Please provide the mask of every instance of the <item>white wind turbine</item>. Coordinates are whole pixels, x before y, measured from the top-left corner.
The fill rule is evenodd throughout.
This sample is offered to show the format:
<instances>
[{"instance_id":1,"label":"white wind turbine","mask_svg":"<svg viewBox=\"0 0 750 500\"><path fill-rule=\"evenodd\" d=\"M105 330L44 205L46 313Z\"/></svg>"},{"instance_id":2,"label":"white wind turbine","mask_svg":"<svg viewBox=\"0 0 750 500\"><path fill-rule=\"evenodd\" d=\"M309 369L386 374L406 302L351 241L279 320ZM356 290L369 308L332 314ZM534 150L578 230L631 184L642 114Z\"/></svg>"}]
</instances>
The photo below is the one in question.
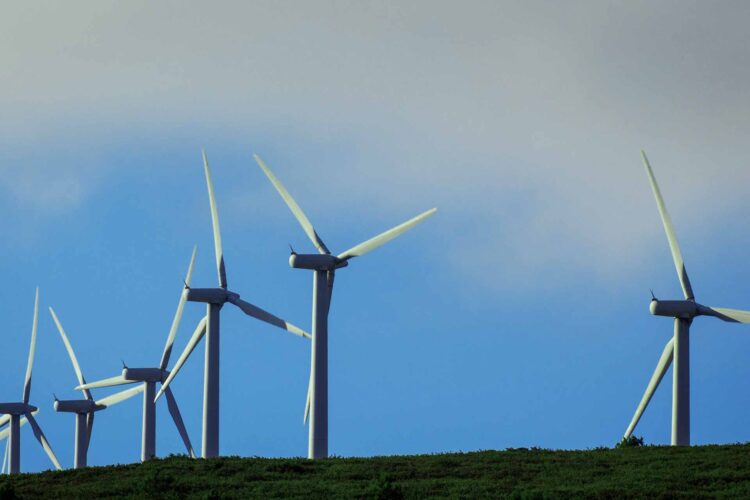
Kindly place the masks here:
<instances>
[{"instance_id":1,"label":"white wind turbine","mask_svg":"<svg viewBox=\"0 0 750 500\"><path fill-rule=\"evenodd\" d=\"M60 470L61 466L41 428L34 417L37 408L29 403L38 321L39 291L37 287L35 295L34 315L32 326L32 334L22 399L21 402L0 403L0 427L9 424L6 446L6 453L8 465L8 474L20 473L20 427L24 418L29 422L36 438L52 462L56 469Z\"/></svg>"},{"instance_id":2,"label":"white wind turbine","mask_svg":"<svg viewBox=\"0 0 750 500\"><path fill-rule=\"evenodd\" d=\"M58 400L55 396L54 407L55 411L59 412L74 413L76 417L75 424L74 469L86 467L89 446L93 429L95 412L102 410L133 397L143 391L143 385L125 390L95 401L88 389L81 389L85 398L74 400ZM49 311L56 325L69 356L79 384L86 384L85 379L71 344L54 310L50 306Z\"/></svg>"},{"instance_id":3,"label":"white wind turbine","mask_svg":"<svg viewBox=\"0 0 750 500\"><path fill-rule=\"evenodd\" d=\"M289 259L290 267L314 271L312 307L313 323L311 358L311 366L304 420L310 419L308 449L308 458L324 458L328 456L328 317L336 269L347 266L350 259L370 252L410 229L435 213L437 209L433 208L338 255L332 255L315 230L306 215L282 184L260 158L255 154L256 161L286 203L317 250L320 254L296 254L293 250Z\"/></svg>"},{"instance_id":4,"label":"white wind turbine","mask_svg":"<svg viewBox=\"0 0 750 500\"><path fill-rule=\"evenodd\" d=\"M164 393L175 376L205 334L204 393L203 409L202 458L213 457L219 455L219 410L220 312L225 303L231 303L250 316L299 336L310 338L309 334L296 326L283 320L252 304L240 299L240 295L228 289L216 200L208 162L205 152L203 152L204 171L207 185L212 222L216 262L219 288L189 288L187 292L187 301L207 303L207 313L204 322L205 328L197 328L157 395L156 400Z\"/></svg>"},{"instance_id":5,"label":"white wind turbine","mask_svg":"<svg viewBox=\"0 0 750 500\"><path fill-rule=\"evenodd\" d=\"M632 434L645 409L670 365L673 364L673 395L671 445L690 445L690 385L689 362L689 329L694 318L698 316L712 316L728 322L741 323L750 323L750 311L746 311L722 308L707 307L696 302L683 260L674 229L652 170L645 154L642 150L641 154L662 221L685 300L659 300L654 297L650 304L651 315L664 316L674 318L674 335L666 345L639 405L624 435L624 439L628 439Z\"/></svg>"},{"instance_id":6,"label":"white wind turbine","mask_svg":"<svg viewBox=\"0 0 750 500\"><path fill-rule=\"evenodd\" d=\"M183 288L158 368L133 368L123 367L121 375L90 383L79 382L78 390L86 390L96 388L116 386L141 382L140 388L143 392L142 438L141 457L142 461L148 460L156 456L156 434L155 415L156 409L154 397L156 383L163 384L169 375L167 368L174 340L183 312L187 294L187 289ZM169 412L190 456L194 457L195 455L177 403L170 389L166 389L162 386L166 393ZM196 252L194 247L185 280L185 287L189 287L192 275ZM199 323L197 329L201 330L205 328L205 317Z\"/></svg>"}]
</instances>

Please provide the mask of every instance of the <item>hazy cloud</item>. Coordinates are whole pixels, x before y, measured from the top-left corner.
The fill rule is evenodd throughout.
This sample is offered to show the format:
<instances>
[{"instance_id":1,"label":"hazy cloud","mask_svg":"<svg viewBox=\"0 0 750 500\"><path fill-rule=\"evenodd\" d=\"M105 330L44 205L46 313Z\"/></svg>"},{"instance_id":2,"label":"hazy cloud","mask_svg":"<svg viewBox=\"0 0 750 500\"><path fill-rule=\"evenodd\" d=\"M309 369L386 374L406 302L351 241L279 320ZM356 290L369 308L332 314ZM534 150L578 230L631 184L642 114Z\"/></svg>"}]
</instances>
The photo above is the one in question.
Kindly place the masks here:
<instances>
[{"instance_id":1,"label":"hazy cloud","mask_svg":"<svg viewBox=\"0 0 750 500\"><path fill-rule=\"evenodd\" d=\"M750 7L744 2L469 2L202 2L96 2L7 5L0 26L0 106L5 111L0 132L16 152L43 148L47 137L61 135L70 141L67 159L93 146L104 151L124 138L226 141L259 150L293 185L326 188L331 196L319 202L318 211L375 203L389 218L439 204L444 232L458 236L448 241L458 267L489 283L502 283L498 276L464 257L466 249L487 264L501 256L516 263L506 280L582 267L599 276L628 271L648 249L661 244L656 213L637 152L643 146L649 151L679 232L689 222L706 227L730 208L747 210L746 188L750 175L746 142L750 112L750 57L745 46ZM31 187L41 172L55 177L53 166L45 166L11 189L20 198L38 197L74 204L94 188L87 176L64 176L48 183L46 194ZM86 172L107 170L92 157L80 167Z\"/></svg>"}]
</instances>

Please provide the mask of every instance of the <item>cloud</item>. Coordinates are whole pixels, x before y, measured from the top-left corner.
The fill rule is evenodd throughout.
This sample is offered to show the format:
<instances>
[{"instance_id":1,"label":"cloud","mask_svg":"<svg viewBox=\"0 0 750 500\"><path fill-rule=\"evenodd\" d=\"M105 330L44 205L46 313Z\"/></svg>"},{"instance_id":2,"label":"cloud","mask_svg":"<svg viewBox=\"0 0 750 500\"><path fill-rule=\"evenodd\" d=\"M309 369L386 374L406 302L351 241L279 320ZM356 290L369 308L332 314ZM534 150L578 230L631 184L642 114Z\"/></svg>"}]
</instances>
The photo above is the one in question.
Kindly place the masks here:
<instances>
[{"instance_id":1,"label":"cloud","mask_svg":"<svg viewBox=\"0 0 750 500\"><path fill-rule=\"evenodd\" d=\"M48 179L44 178L41 174L37 173L31 176L24 176L20 182L9 187L15 198L24 202L28 202L34 206L47 208L52 207L64 207L77 206L81 201L83 194L83 188L79 180L74 178Z\"/></svg>"},{"instance_id":2,"label":"cloud","mask_svg":"<svg viewBox=\"0 0 750 500\"><path fill-rule=\"evenodd\" d=\"M629 2L525 3L380 2L364 3L324 2L215 2L186 5L178 2L80 2L8 6L0 26L0 105L5 111L0 134L19 151L46 147L49 136L64 135L70 143L67 159L92 146L103 152L133 140L242 147L259 152L278 169L294 192L328 193L312 202L327 216L348 206L350 216L394 219L436 204L441 207L441 231L459 236L448 240L444 249L457 257L454 265L491 284L580 269L605 279L631 270L663 240L638 153L641 147L648 149L678 229L708 228L729 210L748 210L745 187L750 179L746 141L750 111L750 55L743 49L750 8L744 3ZM93 169L94 156L60 176L47 164L11 189L18 198L48 200L48 205L80 203L96 186L85 178L93 171L106 175L107 167ZM515 262L510 277L488 269L500 258ZM35 188L38 175L51 176L44 192ZM480 263L465 258L466 248Z\"/></svg>"},{"instance_id":3,"label":"cloud","mask_svg":"<svg viewBox=\"0 0 750 500\"><path fill-rule=\"evenodd\" d=\"M101 150L102 146L83 143L79 135L80 131L61 130L56 133L41 129L34 134L10 133L0 137L0 192L4 192L3 200L9 207L40 216L50 215L54 216L65 215L80 207L97 188L103 177L107 176L111 171Z\"/></svg>"}]
</instances>

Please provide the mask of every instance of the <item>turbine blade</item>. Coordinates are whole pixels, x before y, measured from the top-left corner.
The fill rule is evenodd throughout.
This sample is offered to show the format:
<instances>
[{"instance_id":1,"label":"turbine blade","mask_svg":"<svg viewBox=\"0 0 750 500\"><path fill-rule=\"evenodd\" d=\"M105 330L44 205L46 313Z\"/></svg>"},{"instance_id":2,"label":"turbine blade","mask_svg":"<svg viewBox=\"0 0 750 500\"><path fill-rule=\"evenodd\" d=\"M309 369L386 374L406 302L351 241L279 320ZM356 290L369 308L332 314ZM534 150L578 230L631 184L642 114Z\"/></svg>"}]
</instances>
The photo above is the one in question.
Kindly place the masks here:
<instances>
[{"instance_id":1,"label":"turbine blade","mask_svg":"<svg viewBox=\"0 0 750 500\"><path fill-rule=\"evenodd\" d=\"M165 370L168 364L173 344L182 316L187 295L187 290L183 289L179 300L178 305L168 336L160 363L160 369ZM185 280L185 286L189 288L191 280L197 249L196 245L194 247Z\"/></svg>"},{"instance_id":2,"label":"turbine blade","mask_svg":"<svg viewBox=\"0 0 750 500\"><path fill-rule=\"evenodd\" d=\"M136 383L136 381L126 380L122 375L118 375L113 377L81 385L75 387L75 390L87 390L97 388L109 387Z\"/></svg>"},{"instance_id":3,"label":"turbine blade","mask_svg":"<svg viewBox=\"0 0 750 500\"><path fill-rule=\"evenodd\" d=\"M93 430L94 419L95 413L91 412L87 414L86 430L87 434L86 439L86 452L87 454L90 444L91 438Z\"/></svg>"},{"instance_id":4,"label":"turbine blade","mask_svg":"<svg viewBox=\"0 0 750 500\"><path fill-rule=\"evenodd\" d=\"M225 267L222 246L218 214L215 197L213 184L211 178L210 169L205 151L202 153L209 198L212 222L215 250L216 262L219 280L219 284L221 288L227 288L227 283Z\"/></svg>"},{"instance_id":5,"label":"turbine blade","mask_svg":"<svg viewBox=\"0 0 750 500\"><path fill-rule=\"evenodd\" d=\"M99 406L109 407L119 403L128 399L144 391L144 384L139 384L138 386L128 389L122 391L96 401L96 405Z\"/></svg>"},{"instance_id":6,"label":"turbine blade","mask_svg":"<svg viewBox=\"0 0 750 500\"><path fill-rule=\"evenodd\" d=\"M11 417L8 414L0 416L0 427L1 427L5 425L9 422Z\"/></svg>"},{"instance_id":7,"label":"turbine blade","mask_svg":"<svg viewBox=\"0 0 750 500\"><path fill-rule=\"evenodd\" d=\"M231 302L248 315L272 325L288 331L291 333L302 337L311 338L310 334L296 326L286 321L271 314L264 310L241 299L237 299Z\"/></svg>"},{"instance_id":8,"label":"turbine blade","mask_svg":"<svg viewBox=\"0 0 750 500\"><path fill-rule=\"evenodd\" d=\"M206 330L207 317L204 316L200 321L189 341L178 360L165 381L161 385L159 392L155 396L154 401L157 401L166 390L171 382L172 381L204 335Z\"/></svg>"},{"instance_id":9,"label":"turbine blade","mask_svg":"<svg viewBox=\"0 0 750 500\"><path fill-rule=\"evenodd\" d=\"M78 381L80 386L84 386L86 383L81 370L73 349L63 328L57 316L52 307L48 308L64 343L73 366ZM81 388L85 397L90 400L93 398L87 388Z\"/></svg>"},{"instance_id":10,"label":"turbine blade","mask_svg":"<svg viewBox=\"0 0 750 500\"><path fill-rule=\"evenodd\" d=\"M307 425L307 420L309 416L311 406L312 388L312 377L310 377L309 380L308 388L305 407L303 419L303 424Z\"/></svg>"},{"instance_id":11,"label":"turbine blade","mask_svg":"<svg viewBox=\"0 0 750 500\"><path fill-rule=\"evenodd\" d=\"M48 456L57 470L63 470L49 443L41 428L36 421L32 414L27 412L25 416L28 420L33 430L35 436L37 440L40 444Z\"/></svg>"},{"instance_id":12,"label":"turbine blade","mask_svg":"<svg viewBox=\"0 0 750 500\"><path fill-rule=\"evenodd\" d=\"M694 295L683 260L674 229L659 188L648 160L644 151L641 151L643 161L656 201L670 248L678 277L686 299L694 299Z\"/></svg>"},{"instance_id":13,"label":"turbine blade","mask_svg":"<svg viewBox=\"0 0 750 500\"><path fill-rule=\"evenodd\" d=\"M173 420L182 439L186 447L188 454L191 458L196 458L195 454L186 429L178 406L173 394L170 388L168 388L164 391L167 399L168 408Z\"/></svg>"},{"instance_id":14,"label":"turbine blade","mask_svg":"<svg viewBox=\"0 0 750 500\"><path fill-rule=\"evenodd\" d=\"M646 390L628 427L624 435L624 440L630 437L652 397L656 389L664 376L672 361L674 351L673 347L674 339L671 339L666 345L660 358L656 368L650 380Z\"/></svg>"},{"instance_id":15,"label":"turbine blade","mask_svg":"<svg viewBox=\"0 0 750 500\"><path fill-rule=\"evenodd\" d=\"M372 251L412 228L416 225L434 214L438 209L432 208L413 218L362 243L361 243L338 255L338 259L346 260L354 257L363 255Z\"/></svg>"},{"instance_id":16,"label":"turbine blade","mask_svg":"<svg viewBox=\"0 0 750 500\"><path fill-rule=\"evenodd\" d=\"M330 310L330 307L332 298L333 286L335 278L335 272L336 271L332 270L327 272L327 286L328 290L326 304L326 318Z\"/></svg>"},{"instance_id":17,"label":"turbine blade","mask_svg":"<svg viewBox=\"0 0 750 500\"><path fill-rule=\"evenodd\" d=\"M8 440L7 439L5 450L3 454L3 460L2 469L0 470L0 474L6 474L6 467L8 459L9 451L9 445L10 441Z\"/></svg>"},{"instance_id":18,"label":"turbine blade","mask_svg":"<svg viewBox=\"0 0 750 500\"><path fill-rule=\"evenodd\" d=\"M321 254L330 254L330 252L317 233L309 220L300 207L283 185L276 177L258 155L254 155L255 160L281 196L297 220L308 237Z\"/></svg>"},{"instance_id":19,"label":"turbine blade","mask_svg":"<svg viewBox=\"0 0 750 500\"><path fill-rule=\"evenodd\" d=\"M710 315L728 322L745 323L750 323L750 311L746 311L726 308L707 307L707 311L702 311L703 314Z\"/></svg>"},{"instance_id":20,"label":"turbine blade","mask_svg":"<svg viewBox=\"0 0 750 500\"><path fill-rule=\"evenodd\" d=\"M38 321L39 290L37 286L35 294L34 314L32 326L32 334L26 373L23 392L23 402L28 404L30 394L33 364L35 349Z\"/></svg>"}]
</instances>

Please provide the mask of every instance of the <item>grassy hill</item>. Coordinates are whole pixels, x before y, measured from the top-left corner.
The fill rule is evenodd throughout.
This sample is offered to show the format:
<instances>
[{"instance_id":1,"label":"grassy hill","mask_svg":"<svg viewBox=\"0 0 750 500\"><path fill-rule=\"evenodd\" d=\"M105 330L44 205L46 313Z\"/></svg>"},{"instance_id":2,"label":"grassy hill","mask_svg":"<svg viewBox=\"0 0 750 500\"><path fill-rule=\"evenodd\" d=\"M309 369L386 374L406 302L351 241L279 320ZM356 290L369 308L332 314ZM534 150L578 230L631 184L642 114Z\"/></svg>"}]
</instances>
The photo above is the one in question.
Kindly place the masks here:
<instances>
[{"instance_id":1,"label":"grassy hill","mask_svg":"<svg viewBox=\"0 0 750 500\"><path fill-rule=\"evenodd\" d=\"M470 498L503 497L525 498L570 497L639 497L660 498L709 496L750 498L750 444L685 448L653 447L575 451L553 451L537 449L517 449L456 454L362 458L334 458L318 461L300 459L226 458L195 460L177 456L145 463L19 475L0 479L0 499L11 498L68 497L77 498L125 497L140 498L246 498L250 497L347 498L413 498L436 497Z\"/></svg>"}]
</instances>

